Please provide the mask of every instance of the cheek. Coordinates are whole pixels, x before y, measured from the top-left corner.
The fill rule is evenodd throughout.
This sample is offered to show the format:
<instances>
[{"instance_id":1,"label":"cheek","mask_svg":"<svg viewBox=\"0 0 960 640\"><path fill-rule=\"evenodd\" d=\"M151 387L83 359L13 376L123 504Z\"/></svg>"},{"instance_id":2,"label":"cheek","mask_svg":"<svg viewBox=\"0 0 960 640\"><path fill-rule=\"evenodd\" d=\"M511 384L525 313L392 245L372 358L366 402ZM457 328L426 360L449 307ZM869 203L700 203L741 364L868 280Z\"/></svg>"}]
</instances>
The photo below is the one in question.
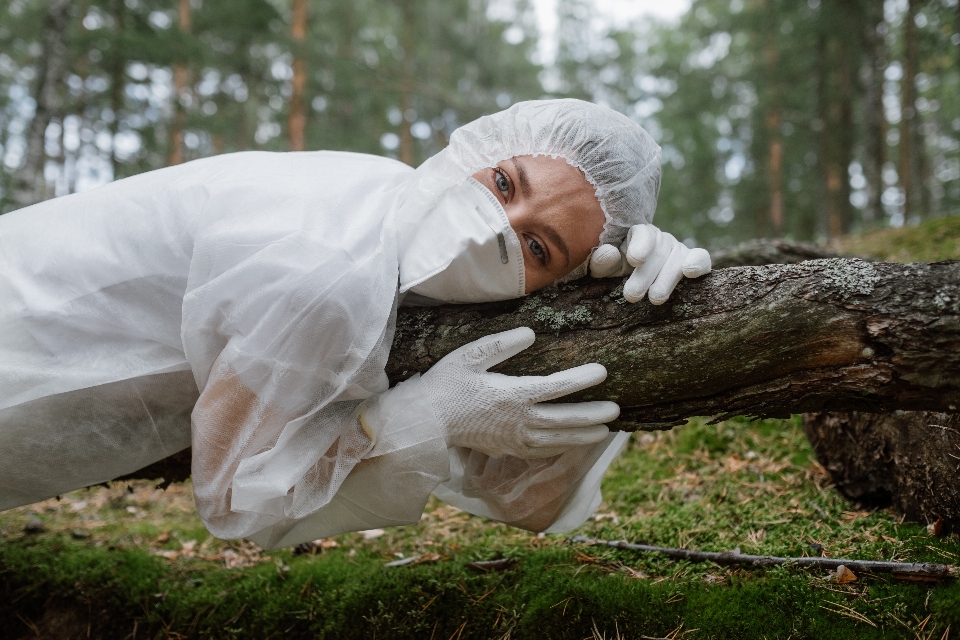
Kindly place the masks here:
<instances>
[{"instance_id":1,"label":"cheek","mask_svg":"<svg viewBox=\"0 0 960 640\"><path fill-rule=\"evenodd\" d=\"M542 269L533 268L529 265L529 261L525 261L525 293L530 294L547 286L556 280L545 275Z\"/></svg>"}]
</instances>

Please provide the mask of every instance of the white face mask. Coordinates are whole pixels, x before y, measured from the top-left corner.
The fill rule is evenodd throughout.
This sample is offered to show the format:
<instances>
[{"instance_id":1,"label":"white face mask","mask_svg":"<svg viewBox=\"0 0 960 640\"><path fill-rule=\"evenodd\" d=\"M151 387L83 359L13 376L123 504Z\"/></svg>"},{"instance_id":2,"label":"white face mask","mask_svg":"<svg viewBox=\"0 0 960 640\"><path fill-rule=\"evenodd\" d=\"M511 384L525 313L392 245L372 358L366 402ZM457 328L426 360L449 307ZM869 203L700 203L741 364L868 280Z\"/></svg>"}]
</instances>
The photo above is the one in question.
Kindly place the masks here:
<instances>
[{"instance_id":1,"label":"white face mask","mask_svg":"<svg viewBox=\"0 0 960 640\"><path fill-rule=\"evenodd\" d=\"M446 302L485 302L518 298L526 294L523 257L520 241L509 223L506 213L497 198L485 187L473 178L468 178L465 182L446 191L433 209L425 215L409 238L400 249L400 293L409 291L425 297Z\"/></svg>"}]
</instances>

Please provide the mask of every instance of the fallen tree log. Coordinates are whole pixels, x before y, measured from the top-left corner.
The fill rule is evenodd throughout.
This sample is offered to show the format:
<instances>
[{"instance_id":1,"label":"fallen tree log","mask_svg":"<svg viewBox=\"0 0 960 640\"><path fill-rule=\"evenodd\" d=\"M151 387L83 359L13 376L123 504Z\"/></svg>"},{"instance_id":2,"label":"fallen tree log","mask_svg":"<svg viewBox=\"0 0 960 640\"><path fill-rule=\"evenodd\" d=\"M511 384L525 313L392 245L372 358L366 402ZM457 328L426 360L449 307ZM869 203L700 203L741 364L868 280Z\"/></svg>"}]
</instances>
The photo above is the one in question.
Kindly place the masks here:
<instances>
[{"instance_id":1,"label":"fallen tree log","mask_svg":"<svg viewBox=\"0 0 960 640\"><path fill-rule=\"evenodd\" d=\"M844 256L826 247L812 243L798 242L780 239L752 239L730 247L710 252L714 270L738 266L759 266L773 264L795 264L810 260L846 257L853 258L857 257L873 263L874 259L858 256Z\"/></svg>"},{"instance_id":2,"label":"fallen tree log","mask_svg":"<svg viewBox=\"0 0 960 640\"><path fill-rule=\"evenodd\" d=\"M960 262L907 265L865 262L855 259L828 259L797 264L721 269L699 280L683 282L669 302L657 308L646 301L633 306L622 300L620 282L605 280L566 285L519 300L500 303L402 311L387 372L393 382L426 370L448 351L484 335L519 326L529 326L538 332L537 344L502 364L497 370L511 374L543 374L594 360L607 366L607 381L570 399L611 399L621 404L622 414L615 427L626 430L668 428L696 415L722 418L738 415L785 417L796 412L841 410L882 411L905 409L956 412L960 403Z\"/></svg>"},{"instance_id":3,"label":"fallen tree log","mask_svg":"<svg viewBox=\"0 0 960 640\"><path fill-rule=\"evenodd\" d=\"M611 427L623 430L667 429L697 415L721 419L734 416L785 417L795 413L829 411L881 412L902 409L957 412L960 405L960 262L907 265L865 262L857 259L824 259L796 264L720 269L700 279L681 283L667 304L657 307L645 301L635 305L624 302L620 280L587 280L563 285L518 300L480 305L455 305L401 310L387 371L392 384L427 369L451 350L482 336L525 325L538 332L535 345L495 369L508 374L541 375L588 362L600 362L609 369L606 382L567 399L612 399L620 404L623 414ZM168 458L164 477L175 475L176 465ZM149 467L129 477L148 477Z\"/></svg>"}]
</instances>

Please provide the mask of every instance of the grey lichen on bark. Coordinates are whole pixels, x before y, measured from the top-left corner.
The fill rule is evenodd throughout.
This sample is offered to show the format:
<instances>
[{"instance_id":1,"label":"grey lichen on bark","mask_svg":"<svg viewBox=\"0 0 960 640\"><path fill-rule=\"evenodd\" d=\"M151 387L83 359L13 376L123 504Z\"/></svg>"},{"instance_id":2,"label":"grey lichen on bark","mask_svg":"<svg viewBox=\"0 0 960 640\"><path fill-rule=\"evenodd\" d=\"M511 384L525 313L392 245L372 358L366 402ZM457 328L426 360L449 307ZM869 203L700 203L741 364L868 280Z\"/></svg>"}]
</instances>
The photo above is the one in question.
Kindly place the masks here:
<instances>
[{"instance_id":1,"label":"grey lichen on bark","mask_svg":"<svg viewBox=\"0 0 960 640\"><path fill-rule=\"evenodd\" d=\"M496 368L513 375L540 375L592 361L607 366L607 381L567 399L611 399L622 405L621 419L612 426L626 430L667 428L699 414L720 419L736 415L780 417L807 411L883 411L897 409L956 411L960 393L960 263L914 264L870 263L855 259L824 259L795 264L722 269L700 279L682 282L667 304L657 307L646 301L633 305L623 301L621 281L606 280L571 283L511 302L401 310L387 371L393 383L425 370L451 350L479 337L519 326L529 326L539 334L535 345Z\"/></svg>"}]
</instances>

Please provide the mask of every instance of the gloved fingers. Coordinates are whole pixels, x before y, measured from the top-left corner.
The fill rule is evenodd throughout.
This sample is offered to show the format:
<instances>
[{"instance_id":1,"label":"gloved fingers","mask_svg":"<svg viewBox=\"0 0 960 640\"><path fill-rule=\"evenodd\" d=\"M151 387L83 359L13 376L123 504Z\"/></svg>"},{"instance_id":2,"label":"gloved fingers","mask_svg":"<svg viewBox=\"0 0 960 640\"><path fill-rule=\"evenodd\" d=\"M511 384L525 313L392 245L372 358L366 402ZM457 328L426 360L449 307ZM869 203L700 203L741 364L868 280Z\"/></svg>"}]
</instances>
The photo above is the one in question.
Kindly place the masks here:
<instances>
[{"instance_id":1,"label":"gloved fingers","mask_svg":"<svg viewBox=\"0 0 960 640\"><path fill-rule=\"evenodd\" d=\"M550 457L564 453L574 447L596 444L603 441L609 434L608 426L600 424L581 428L552 430L531 430L524 440L525 450L524 455L518 457L533 458L539 458Z\"/></svg>"},{"instance_id":2,"label":"gloved fingers","mask_svg":"<svg viewBox=\"0 0 960 640\"><path fill-rule=\"evenodd\" d=\"M688 250L682 243L676 242L666 262L655 280L649 288L648 295L650 302L655 305L663 304L669 297L683 276L683 267Z\"/></svg>"},{"instance_id":3,"label":"gloved fingers","mask_svg":"<svg viewBox=\"0 0 960 640\"><path fill-rule=\"evenodd\" d=\"M614 420L620 415L620 408L616 403L608 401L590 401L586 402L554 404L542 403L533 406L533 412L540 420L540 425L531 425L531 428L540 429L559 429L579 428L604 424Z\"/></svg>"},{"instance_id":4,"label":"gloved fingers","mask_svg":"<svg viewBox=\"0 0 960 640\"><path fill-rule=\"evenodd\" d=\"M606 368L596 363L590 363L545 376L527 376L514 379L514 385L524 398L534 403L548 401L598 384L606 378Z\"/></svg>"},{"instance_id":5,"label":"gloved fingers","mask_svg":"<svg viewBox=\"0 0 960 640\"><path fill-rule=\"evenodd\" d=\"M641 301L668 258L676 241L671 234L659 233L656 249L641 266L637 267L624 285L624 297L628 302L635 303Z\"/></svg>"},{"instance_id":6,"label":"gloved fingers","mask_svg":"<svg viewBox=\"0 0 960 640\"><path fill-rule=\"evenodd\" d=\"M628 264L634 267L638 267L644 264L650 257L657 247L661 233L657 227L649 224L634 225L628 232L628 235L625 241L626 247L625 257Z\"/></svg>"},{"instance_id":7,"label":"gloved fingers","mask_svg":"<svg viewBox=\"0 0 960 640\"><path fill-rule=\"evenodd\" d=\"M683 275L688 278L696 278L711 272L712 266L710 255L705 249L699 248L690 249L683 263Z\"/></svg>"},{"instance_id":8,"label":"gloved fingers","mask_svg":"<svg viewBox=\"0 0 960 640\"><path fill-rule=\"evenodd\" d=\"M613 277L619 274L622 270L624 259L620 251L616 246L609 244L603 244L594 251L590 260L590 275L595 278L600 278Z\"/></svg>"},{"instance_id":9,"label":"gloved fingers","mask_svg":"<svg viewBox=\"0 0 960 640\"><path fill-rule=\"evenodd\" d=\"M483 337L463 347L463 356L468 365L472 365L476 370L486 370L502 362L519 353L533 344L535 340L535 332L526 326L514 329Z\"/></svg>"}]
</instances>

